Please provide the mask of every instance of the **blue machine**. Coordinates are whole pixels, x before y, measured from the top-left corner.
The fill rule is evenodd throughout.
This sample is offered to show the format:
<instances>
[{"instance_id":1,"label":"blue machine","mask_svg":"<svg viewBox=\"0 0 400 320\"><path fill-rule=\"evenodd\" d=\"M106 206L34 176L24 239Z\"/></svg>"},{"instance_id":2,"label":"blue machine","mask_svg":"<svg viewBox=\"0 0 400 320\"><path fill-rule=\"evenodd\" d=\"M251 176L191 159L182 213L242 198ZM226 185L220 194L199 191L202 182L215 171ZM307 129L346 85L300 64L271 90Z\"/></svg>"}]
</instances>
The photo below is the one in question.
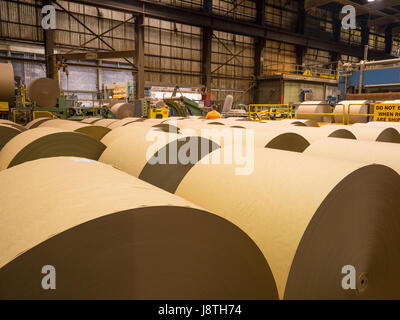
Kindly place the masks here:
<instances>
[{"instance_id":1,"label":"blue machine","mask_svg":"<svg viewBox=\"0 0 400 320\"><path fill-rule=\"evenodd\" d=\"M400 87L400 67L376 67L373 69L367 69L363 71L362 84L364 91L374 90L382 90L399 91L394 88ZM347 82L347 87L349 88L353 87L355 92L357 91L360 83L360 71L355 71L354 69L348 77ZM339 81L339 89L341 93L341 97L345 98L346 93L345 86L346 81L345 77L341 74Z\"/></svg>"}]
</instances>

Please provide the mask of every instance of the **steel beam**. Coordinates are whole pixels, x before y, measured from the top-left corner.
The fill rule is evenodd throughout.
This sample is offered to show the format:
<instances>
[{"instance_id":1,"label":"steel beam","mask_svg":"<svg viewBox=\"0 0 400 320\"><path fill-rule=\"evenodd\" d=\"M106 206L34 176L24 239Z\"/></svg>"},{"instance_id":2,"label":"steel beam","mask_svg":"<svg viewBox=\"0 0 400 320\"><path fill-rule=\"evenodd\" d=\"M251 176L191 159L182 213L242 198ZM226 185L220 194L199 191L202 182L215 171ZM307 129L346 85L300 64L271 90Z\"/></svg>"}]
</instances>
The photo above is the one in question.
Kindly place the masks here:
<instances>
[{"instance_id":1,"label":"steel beam","mask_svg":"<svg viewBox=\"0 0 400 320\"><path fill-rule=\"evenodd\" d=\"M305 35L307 14L305 6L305 0L299 0L299 13L297 19L296 28L296 32L302 35ZM307 49L306 47L301 45L297 45L296 48L296 65L303 65L303 61L304 55Z\"/></svg>"},{"instance_id":2,"label":"steel beam","mask_svg":"<svg viewBox=\"0 0 400 320\"><path fill-rule=\"evenodd\" d=\"M137 17L135 25L135 39L136 65L137 69L136 78L136 99L140 99L145 97L145 65L144 42L144 15L142 14Z\"/></svg>"},{"instance_id":3,"label":"steel beam","mask_svg":"<svg viewBox=\"0 0 400 320\"><path fill-rule=\"evenodd\" d=\"M208 28L202 28L202 46L203 44L202 51L202 83L204 87L206 93L211 92L212 80L211 64L212 50L212 39L213 33L212 29Z\"/></svg>"},{"instance_id":4,"label":"steel beam","mask_svg":"<svg viewBox=\"0 0 400 320\"><path fill-rule=\"evenodd\" d=\"M105 0L100 2L97 0L72 0L71 2L81 3L109 9L133 13L142 13L150 17L168 21L174 21L179 23L201 27L208 27L217 30L251 37L255 38L259 37L270 40L308 47L316 49L343 53L347 55L363 57L363 47L344 44L318 38L307 34L303 35L296 33L266 26L263 27L257 24L236 19L232 19L202 12L202 10L195 10L169 6L154 2L135 0ZM371 52L372 56L376 58L387 58L388 56L385 52Z\"/></svg>"},{"instance_id":5,"label":"steel beam","mask_svg":"<svg viewBox=\"0 0 400 320\"><path fill-rule=\"evenodd\" d=\"M370 30L367 21L362 21L361 24L361 42L362 46L365 46L369 44L369 40Z\"/></svg>"},{"instance_id":6,"label":"steel beam","mask_svg":"<svg viewBox=\"0 0 400 320\"><path fill-rule=\"evenodd\" d=\"M266 1L264 0L255 0L257 1L256 4L256 23L261 26L265 26L265 15Z\"/></svg>"},{"instance_id":7,"label":"steel beam","mask_svg":"<svg viewBox=\"0 0 400 320\"><path fill-rule=\"evenodd\" d=\"M73 53L61 54L57 54L57 60L101 60L110 59L127 58L131 58L135 57L135 53L136 54L134 50L129 50L127 51L111 51L93 52Z\"/></svg>"},{"instance_id":8,"label":"steel beam","mask_svg":"<svg viewBox=\"0 0 400 320\"><path fill-rule=\"evenodd\" d=\"M387 25L385 29L385 52L389 54L391 54L393 49L393 29L392 25Z\"/></svg>"}]
</instances>

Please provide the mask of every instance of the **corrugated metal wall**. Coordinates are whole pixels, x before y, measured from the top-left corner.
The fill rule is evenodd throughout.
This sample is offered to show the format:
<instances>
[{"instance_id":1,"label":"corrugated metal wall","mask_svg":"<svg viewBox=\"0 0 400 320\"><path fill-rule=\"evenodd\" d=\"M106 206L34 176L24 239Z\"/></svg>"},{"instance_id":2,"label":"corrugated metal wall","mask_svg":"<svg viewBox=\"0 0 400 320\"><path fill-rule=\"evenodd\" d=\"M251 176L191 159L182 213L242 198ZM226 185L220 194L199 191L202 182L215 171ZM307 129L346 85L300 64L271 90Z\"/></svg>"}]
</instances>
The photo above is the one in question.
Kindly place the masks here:
<instances>
[{"instance_id":1,"label":"corrugated metal wall","mask_svg":"<svg viewBox=\"0 0 400 320\"><path fill-rule=\"evenodd\" d=\"M234 96L235 101L247 102L251 102L252 98L252 94L254 69L254 56L253 39L248 37L218 31L214 31L214 36L212 42L212 77L213 99L220 100L224 100L226 95L230 94Z\"/></svg>"},{"instance_id":2,"label":"corrugated metal wall","mask_svg":"<svg viewBox=\"0 0 400 320\"><path fill-rule=\"evenodd\" d=\"M189 87L201 85L202 46L201 28L149 18L145 18L145 55L146 81L151 84L169 86L176 84ZM74 18L57 7L57 22L56 43L59 50L67 51L74 48L95 49L135 50L134 20L130 14L72 3L67 1L59 1L60 5L73 14ZM253 38L215 31L212 43L212 99L224 99L227 94L233 94L237 102L247 103L252 102L254 79L254 51ZM16 1L0 0L0 40L6 41L30 43L42 46L43 34L40 24L41 16L40 2L33 0L22 0ZM294 72L296 68L296 46L274 41L267 41L262 57L265 75L277 69L287 72ZM265 21L267 25L291 31L295 30L299 8L297 0L266 0ZM256 1L245 0L241 1L212 0L213 13L231 18L252 21L256 19ZM332 38L332 14L326 10L313 9L307 23L309 31L316 30L320 33L322 28L328 37ZM326 51L309 49L305 52L303 61L305 65L316 64L324 64L330 62L330 54ZM28 83L32 77L43 75L43 66L26 63L15 63L17 73L25 76ZM158 0L166 5L202 10L203 0ZM352 44L360 44L361 34L359 29L350 31L342 30L342 39ZM384 37L371 30L370 46L381 51L384 47ZM110 72L107 76L103 76L103 81L114 81L120 79L131 79L131 73ZM342 61L358 61L355 57L341 56ZM103 43L91 33L103 34ZM395 49L400 45L397 39L394 44Z\"/></svg>"},{"instance_id":3,"label":"corrugated metal wall","mask_svg":"<svg viewBox=\"0 0 400 320\"><path fill-rule=\"evenodd\" d=\"M145 18L145 48L146 74L146 81L154 84L171 85L173 86L177 84L181 86L201 86L201 28L155 19Z\"/></svg>"}]
</instances>

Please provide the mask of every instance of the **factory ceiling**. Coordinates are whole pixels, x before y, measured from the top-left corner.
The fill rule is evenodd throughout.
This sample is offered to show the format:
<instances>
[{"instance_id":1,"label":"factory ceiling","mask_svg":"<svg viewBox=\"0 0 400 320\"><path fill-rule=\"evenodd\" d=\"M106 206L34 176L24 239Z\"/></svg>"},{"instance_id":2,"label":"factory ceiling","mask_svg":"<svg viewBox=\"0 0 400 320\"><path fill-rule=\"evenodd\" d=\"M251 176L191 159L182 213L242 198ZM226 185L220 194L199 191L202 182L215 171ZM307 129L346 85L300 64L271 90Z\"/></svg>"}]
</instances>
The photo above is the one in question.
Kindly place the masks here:
<instances>
[{"instance_id":1,"label":"factory ceiling","mask_svg":"<svg viewBox=\"0 0 400 320\"><path fill-rule=\"evenodd\" d=\"M305 6L306 10L310 10L313 8L322 8L330 10L335 10L339 6L351 5L355 7L357 16L358 23L367 22L369 27L373 27L378 31L382 31L388 26L393 26L393 34L400 34L400 0L338 0L334 1L330 0L305 0Z\"/></svg>"}]
</instances>

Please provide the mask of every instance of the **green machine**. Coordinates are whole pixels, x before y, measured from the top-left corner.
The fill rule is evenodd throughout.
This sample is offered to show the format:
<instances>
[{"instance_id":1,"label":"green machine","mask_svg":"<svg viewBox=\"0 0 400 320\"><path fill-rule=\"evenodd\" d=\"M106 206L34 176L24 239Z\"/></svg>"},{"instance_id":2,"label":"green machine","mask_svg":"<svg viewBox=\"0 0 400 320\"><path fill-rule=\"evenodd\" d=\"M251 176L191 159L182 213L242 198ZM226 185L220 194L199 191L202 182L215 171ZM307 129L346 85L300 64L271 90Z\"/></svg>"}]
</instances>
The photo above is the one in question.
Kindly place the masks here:
<instances>
[{"instance_id":1,"label":"green machine","mask_svg":"<svg viewBox=\"0 0 400 320\"><path fill-rule=\"evenodd\" d=\"M172 116L176 116L185 117L192 115L193 116L205 116L207 113L207 109L200 108L198 104L194 101L185 97L182 93L180 97L176 96L180 87L176 86L171 97L172 98L163 98L164 101L170 109Z\"/></svg>"},{"instance_id":2,"label":"green machine","mask_svg":"<svg viewBox=\"0 0 400 320\"><path fill-rule=\"evenodd\" d=\"M50 108L45 108L33 106L32 104L21 105L17 104L14 108L10 109L10 113L9 116L10 120L20 124L25 124L32 120L43 117L66 119L69 117L69 112L67 106L67 102L66 97L61 96L57 100L57 106Z\"/></svg>"}]
</instances>

